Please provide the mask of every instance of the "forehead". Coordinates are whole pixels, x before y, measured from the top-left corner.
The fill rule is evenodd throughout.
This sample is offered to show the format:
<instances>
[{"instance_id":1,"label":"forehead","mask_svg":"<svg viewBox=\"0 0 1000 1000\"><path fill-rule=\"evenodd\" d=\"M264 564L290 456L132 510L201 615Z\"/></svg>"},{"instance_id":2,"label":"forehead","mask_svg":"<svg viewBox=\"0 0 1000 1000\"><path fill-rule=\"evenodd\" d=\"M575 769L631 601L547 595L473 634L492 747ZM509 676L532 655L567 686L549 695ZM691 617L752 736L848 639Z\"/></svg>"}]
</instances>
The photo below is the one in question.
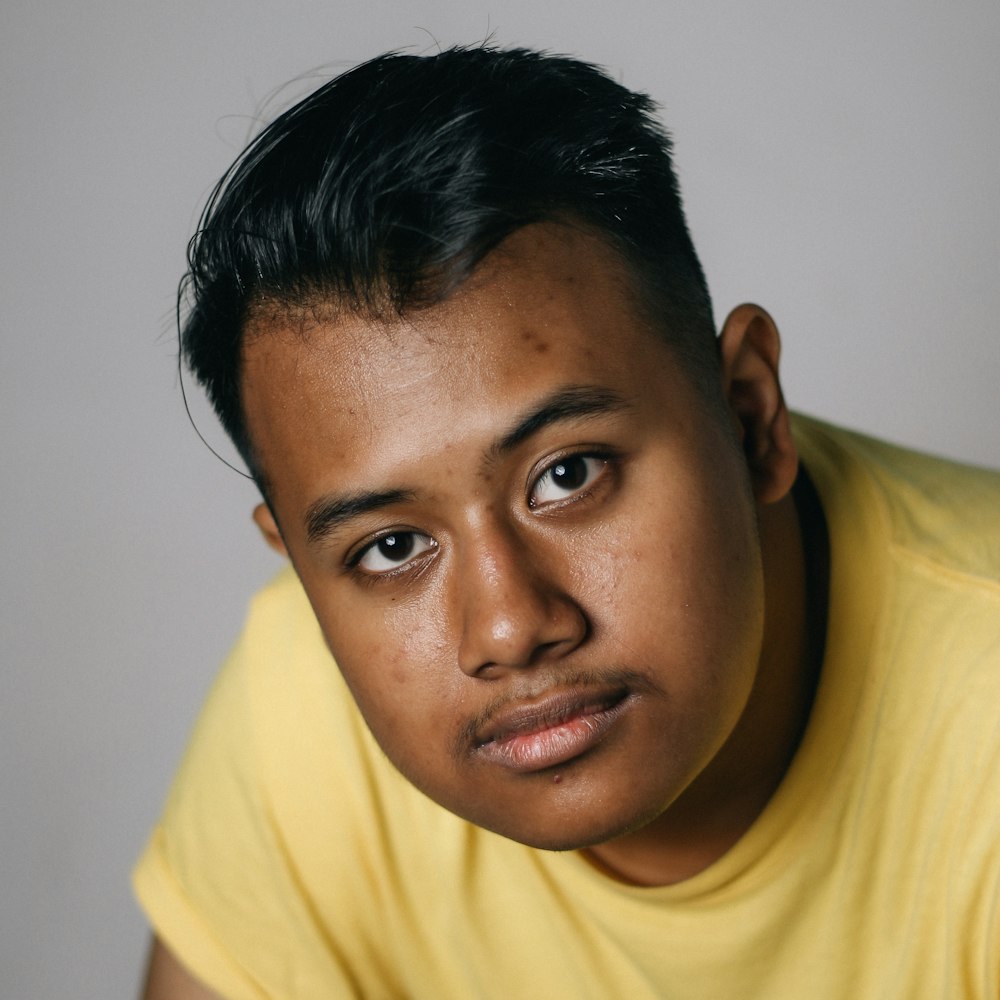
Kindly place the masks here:
<instances>
[{"instance_id":1,"label":"forehead","mask_svg":"<svg viewBox=\"0 0 1000 1000\"><path fill-rule=\"evenodd\" d=\"M346 472L362 459L370 466L405 441L412 455L438 450L452 439L490 436L518 408L564 384L603 384L618 388L646 377L652 360L658 368L668 361L664 340L653 332L637 306L621 259L599 239L566 225L544 224L523 228L510 237L443 303L383 322L344 311L261 314L249 326L243 354L243 399L249 432L269 483L280 492L284 480L310 474L305 467L320 461Z\"/></svg>"}]
</instances>

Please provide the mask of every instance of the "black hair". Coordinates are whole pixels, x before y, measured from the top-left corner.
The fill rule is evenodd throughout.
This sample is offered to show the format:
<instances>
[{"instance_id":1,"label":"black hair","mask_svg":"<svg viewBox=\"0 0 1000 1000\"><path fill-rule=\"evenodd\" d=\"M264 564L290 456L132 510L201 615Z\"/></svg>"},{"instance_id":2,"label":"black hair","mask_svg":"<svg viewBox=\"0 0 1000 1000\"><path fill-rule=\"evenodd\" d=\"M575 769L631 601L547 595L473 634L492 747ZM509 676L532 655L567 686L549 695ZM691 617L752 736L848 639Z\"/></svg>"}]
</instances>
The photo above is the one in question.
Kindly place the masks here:
<instances>
[{"instance_id":1,"label":"black hair","mask_svg":"<svg viewBox=\"0 0 1000 1000\"><path fill-rule=\"evenodd\" d=\"M670 138L655 119L653 101L620 85L592 64L527 49L455 48L425 57L387 53L330 81L274 121L247 148L215 187L188 250L189 269L180 286L181 356L206 390L222 424L260 483L239 397L241 343L248 320L261 308L328 302L377 317L427 306L444 300L507 235L530 223L556 220L584 225L622 255L644 307L704 379L715 358L710 299L703 273L688 234L672 164Z\"/></svg>"}]
</instances>

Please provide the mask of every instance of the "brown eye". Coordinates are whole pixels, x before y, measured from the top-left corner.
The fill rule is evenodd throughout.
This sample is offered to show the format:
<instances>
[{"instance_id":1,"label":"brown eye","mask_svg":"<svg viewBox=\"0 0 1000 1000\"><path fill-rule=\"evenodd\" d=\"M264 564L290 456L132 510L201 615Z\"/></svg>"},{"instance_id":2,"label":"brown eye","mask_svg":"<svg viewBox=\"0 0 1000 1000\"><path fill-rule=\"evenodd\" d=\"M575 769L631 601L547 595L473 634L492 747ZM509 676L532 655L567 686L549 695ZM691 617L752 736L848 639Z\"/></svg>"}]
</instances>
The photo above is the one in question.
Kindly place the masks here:
<instances>
[{"instance_id":1,"label":"brown eye","mask_svg":"<svg viewBox=\"0 0 1000 1000\"><path fill-rule=\"evenodd\" d=\"M600 477L607 465L607 461L603 458L591 455L573 455L553 463L536 481L529 497L529 506L537 507L567 499L589 487Z\"/></svg>"},{"instance_id":2,"label":"brown eye","mask_svg":"<svg viewBox=\"0 0 1000 1000\"><path fill-rule=\"evenodd\" d=\"M580 488L587 481L588 473L586 459L576 456L552 467L551 472L552 484L559 488L572 491Z\"/></svg>"},{"instance_id":3,"label":"brown eye","mask_svg":"<svg viewBox=\"0 0 1000 1000\"><path fill-rule=\"evenodd\" d=\"M386 573L398 568L410 560L435 547L435 542L428 536L412 531L401 531L385 534L366 547L353 564L367 573L376 574Z\"/></svg>"},{"instance_id":4,"label":"brown eye","mask_svg":"<svg viewBox=\"0 0 1000 1000\"><path fill-rule=\"evenodd\" d=\"M414 542L412 534L392 534L379 539L375 546L380 555L387 559L399 561L408 557L414 549Z\"/></svg>"}]
</instances>

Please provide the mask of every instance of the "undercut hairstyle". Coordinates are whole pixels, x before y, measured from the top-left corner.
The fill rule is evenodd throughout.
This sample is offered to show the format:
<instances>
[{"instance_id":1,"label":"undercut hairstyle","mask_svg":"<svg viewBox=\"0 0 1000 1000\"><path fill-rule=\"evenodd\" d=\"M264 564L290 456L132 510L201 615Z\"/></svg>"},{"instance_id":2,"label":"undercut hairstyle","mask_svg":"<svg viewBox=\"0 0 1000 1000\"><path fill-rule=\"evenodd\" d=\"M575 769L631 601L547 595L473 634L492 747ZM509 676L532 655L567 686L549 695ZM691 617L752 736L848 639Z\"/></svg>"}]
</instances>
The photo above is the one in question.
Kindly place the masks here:
<instances>
[{"instance_id":1,"label":"undercut hairstyle","mask_svg":"<svg viewBox=\"0 0 1000 1000\"><path fill-rule=\"evenodd\" d=\"M505 237L527 224L549 221L580 225L604 240L621 257L644 315L667 337L702 386L716 378L716 353L709 292L687 229L671 158L671 140L654 116L655 105L647 96L629 91L592 64L526 49L456 48L425 57L389 53L336 77L276 119L252 142L215 187L188 250L188 270L178 291L182 358L205 389L223 425L257 482L263 485L241 407L241 343L248 325L272 310L334 307L381 319L441 303Z\"/></svg>"}]
</instances>

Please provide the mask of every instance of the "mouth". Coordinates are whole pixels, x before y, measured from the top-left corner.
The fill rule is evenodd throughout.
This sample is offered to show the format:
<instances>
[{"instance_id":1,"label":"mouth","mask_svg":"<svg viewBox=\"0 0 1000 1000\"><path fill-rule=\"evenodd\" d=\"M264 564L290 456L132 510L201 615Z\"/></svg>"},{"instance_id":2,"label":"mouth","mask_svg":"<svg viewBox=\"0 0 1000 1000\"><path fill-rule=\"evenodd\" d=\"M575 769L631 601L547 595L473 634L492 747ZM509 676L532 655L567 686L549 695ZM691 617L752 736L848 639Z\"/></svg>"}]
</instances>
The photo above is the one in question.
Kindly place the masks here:
<instances>
[{"instance_id":1,"label":"mouth","mask_svg":"<svg viewBox=\"0 0 1000 1000\"><path fill-rule=\"evenodd\" d=\"M535 702L520 703L494 716L477 734L474 744L474 752L479 758L517 772L534 772L569 762L594 748L603 741L631 703L628 689L617 687L612 689L569 692L554 695Z\"/></svg>"}]
</instances>

